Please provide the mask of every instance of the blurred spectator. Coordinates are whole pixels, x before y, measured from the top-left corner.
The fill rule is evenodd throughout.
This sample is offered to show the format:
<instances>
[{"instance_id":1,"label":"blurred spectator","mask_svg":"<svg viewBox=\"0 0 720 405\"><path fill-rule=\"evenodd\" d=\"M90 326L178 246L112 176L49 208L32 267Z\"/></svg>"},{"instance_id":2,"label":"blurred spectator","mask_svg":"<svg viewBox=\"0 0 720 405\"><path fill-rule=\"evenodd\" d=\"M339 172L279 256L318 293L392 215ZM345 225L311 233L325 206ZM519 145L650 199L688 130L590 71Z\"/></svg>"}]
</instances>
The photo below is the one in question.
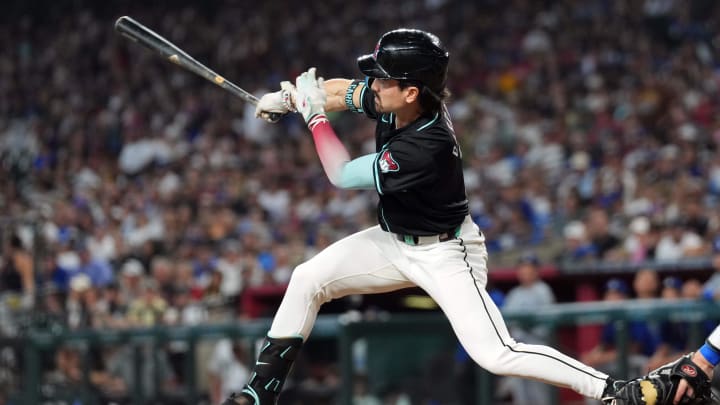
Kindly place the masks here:
<instances>
[{"instance_id":1,"label":"blurred spectator","mask_svg":"<svg viewBox=\"0 0 720 405\"><path fill-rule=\"evenodd\" d=\"M43 380L43 390L46 395L52 398L62 398L72 402L78 399L81 394L83 379L83 372L80 363L80 353L78 349L70 346L62 346L55 351L54 358L54 369L48 371Z\"/></svg>"},{"instance_id":2,"label":"blurred spectator","mask_svg":"<svg viewBox=\"0 0 720 405\"><path fill-rule=\"evenodd\" d=\"M157 255L152 260L150 266L152 279L156 284L160 293L164 297L169 297L174 289L175 276L174 271L174 263L166 257Z\"/></svg>"},{"instance_id":3,"label":"blurred spectator","mask_svg":"<svg viewBox=\"0 0 720 405\"><path fill-rule=\"evenodd\" d=\"M210 400L212 404L219 404L223 399L228 397L234 392L241 392L244 383L249 377L250 371L247 365L248 359L247 352L242 341L233 341L229 339L223 339L216 342L207 365L209 385Z\"/></svg>"},{"instance_id":4,"label":"blurred spectator","mask_svg":"<svg viewBox=\"0 0 720 405\"><path fill-rule=\"evenodd\" d=\"M630 367L630 374L635 375L644 370L648 357L655 352L658 338L645 321L630 321L628 325L629 339L628 356L628 363ZM610 322L603 327L602 335L600 341L596 347L581 356L581 361L590 366L612 373L617 374L617 359L618 353L616 348L617 326L615 322ZM630 291L626 283L620 279L612 278L606 284L604 302L617 302L629 299ZM652 271L645 271L640 277L635 277L634 286L639 289L636 293L641 297L645 297L652 290L657 288L657 284L652 283Z\"/></svg>"},{"instance_id":5,"label":"blurred spectator","mask_svg":"<svg viewBox=\"0 0 720 405\"><path fill-rule=\"evenodd\" d=\"M624 242L624 246L628 259L629 263L640 263L644 261L653 260L655 255L655 237L650 220L644 216L635 217L628 226L630 233L626 238Z\"/></svg>"},{"instance_id":6,"label":"blurred spectator","mask_svg":"<svg viewBox=\"0 0 720 405\"><path fill-rule=\"evenodd\" d=\"M705 282L702 288L702 295L706 298L712 300L716 300L720 299L720 254L716 254L712 260L712 265L714 272L712 276Z\"/></svg>"},{"instance_id":7,"label":"blurred spectator","mask_svg":"<svg viewBox=\"0 0 720 405\"><path fill-rule=\"evenodd\" d=\"M113 270L106 258L93 256L86 246L84 245L78 248L80 262L77 272L88 276L93 287L104 287L113 281L114 277Z\"/></svg>"},{"instance_id":8,"label":"blurred spectator","mask_svg":"<svg viewBox=\"0 0 720 405\"><path fill-rule=\"evenodd\" d=\"M658 243L655 252L655 259L658 261L675 261L685 257L699 256L705 252L704 244L700 236L691 230L685 227L684 221L679 219L670 220Z\"/></svg>"},{"instance_id":9,"label":"blurred spectator","mask_svg":"<svg viewBox=\"0 0 720 405\"><path fill-rule=\"evenodd\" d=\"M112 234L108 224L104 223L97 223L92 229L92 233L88 237L86 241L87 247L93 259L111 261L116 260L120 246L118 246L118 240L116 235Z\"/></svg>"},{"instance_id":10,"label":"blurred spectator","mask_svg":"<svg viewBox=\"0 0 720 405\"><path fill-rule=\"evenodd\" d=\"M676 359L680 354L688 352L689 342L689 333L690 327L688 322L680 321L664 321L660 323L659 334L659 343L657 349L648 360L646 367L647 370L653 370ZM682 288L683 284L681 280L675 277L667 277L662 281L661 299L670 301L677 300L682 298Z\"/></svg>"},{"instance_id":11,"label":"blurred spectator","mask_svg":"<svg viewBox=\"0 0 720 405\"><path fill-rule=\"evenodd\" d=\"M378 398L370 392L367 375L356 375L353 381L353 390L352 405L382 405L379 398Z\"/></svg>"},{"instance_id":12,"label":"blurred spectator","mask_svg":"<svg viewBox=\"0 0 720 405\"><path fill-rule=\"evenodd\" d=\"M636 299L650 299L657 298L658 290L660 286L658 273L654 270L650 268L644 268L637 271L633 280L633 291L634 289Z\"/></svg>"},{"instance_id":13,"label":"blurred spectator","mask_svg":"<svg viewBox=\"0 0 720 405\"><path fill-rule=\"evenodd\" d=\"M84 297L87 291L92 289L91 279L86 274L76 274L70 281L70 286L66 301L67 325L73 329L92 327L92 308L89 308Z\"/></svg>"},{"instance_id":14,"label":"blurred spectator","mask_svg":"<svg viewBox=\"0 0 720 405\"><path fill-rule=\"evenodd\" d=\"M13 233L2 257L5 260L0 261L0 296L7 306L18 308L32 308L34 301L34 294L36 289L35 280L35 274L33 266L33 260L29 251L25 248L21 239L17 234Z\"/></svg>"},{"instance_id":15,"label":"blurred spectator","mask_svg":"<svg viewBox=\"0 0 720 405\"><path fill-rule=\"evenodd\" d=\"M140 327L147 327L159 324L163 319L164 314L168 306L166 301L159 293L156 283L152 280L145 280L142 286L142 295L130 302L128 307L127 318L130 325Z\"/></svg>"},{"instance_id":16,"label":"blurred spectator","mask_svg":"<svg viewBox=\"0 0 720 405\"><path fill-rule=\"evenodd\" d=\"M518 263L517 274L519 285L509 291L504 302L504 309L511 310L517 310L529 312L542 310L542 308L555 302L555 297L549 286L540 279L539 271L540 261L535 253L527 252L521 256ZM550 403L550 387L545 383L514 377L506 377L501 380L499 389L500 393L505 389L511 392L513 403L519 405L533 403L540 405ZM517 341L530 344L548 344L549 329L540 325L528 330L518 325L509 325L511 336Z\"/></svg>"},{"instance_id":17,"label":"blurred spectator","mask_svg":"<svg viewBox=\"0 0 720 405\"><path fill-rule=\"evenodd\" d=\"M681 296L685 299L696 300L701 298L703 294L703 285L696 279L687 279L683 284L681 291Z\"/></svg>"},{"instance_id":18,"label":"blurred spectator","mask_svg":"<svg viewBox=\"0 0 720 405\"><path fill-rule=\"evenodd\" d=\"M129 259L121 265L121 275L119 297L119 302L123 305L127 305L139 298L142 294L142 287L144 271L143 265L136 259Z\"/></svg>"},{"instance_id":19,"label":"blurred spectator","mask_svg":"<svg viewBox=\"0 0 720 405\"><path fill-rule=\"evenodd\" d=\"M586 228L583 222L579 221L573 221L564 226L563 230L564 242L563 248L558 258L559 262L564 264L575 263L586 261L594 261L597 255L597 249L588 238Z\"/></svg>"},{"instance_id":20,"label":"blurred spectator","mask_svg":"<svg viewBox=\"0 0 720 405\"><path fill-rule=\"evenodd\" d=\"M619 261L623 258L619 248L621 245L621 239L612 232L609 225L608 213L604 209L594 208L589 211L587 219L587 223L586 227L590 240L596 251L596 259L601 260Z\"/></svg>"},{"instance_id":21,"label":"blurred spectator","mask_svg":"<svg viewBox=\"0 0 720 405\"><path fill-rule=\"evenodd\" d=\"M210 320L216 321L232 319L229 316L231 312L226 304L226 299L221 292L222 280L223 274L218 271L213 271L210 275L209 283L208 284L203 291L202 302L203 307L207 309Z\"/></svg>"},{"instance_id":22,"label":"blurred spectator","mask_svg":"<svg viewBox=\"0 0 720 405\"><path fill-rule=\"evenodd\" d=\"M172 371L166 352L162 350L157 350L153 344L142 344L137 348L132 345L122 345L111 347L103 354L106 373L113 379L112 388L118 388L117 395L123 394L122 388L138 389L148 398L153 398L162 392L166 392L175 388L176 379ZM140 354L144 360L140 364L140 375L136 374L133 359L135 350L140 350ZM159 381L159 385L154 382Z\"/></svg>"},{"instance_id":23,"label":"blurred spectator","mask_svg":"<svg viewBox=\"0 0 720 405\"><path fill-rule=\"evenodd\" d=\"M222 274L222 282L220 286L220 291L228 302L237 303L238 297L245 286L243 276L244 269L240 254L241 247L238 241L234 240L228 240L223 243L221 256L218 259L216 267L218 272Z\"/></svg>"}]
</instances>

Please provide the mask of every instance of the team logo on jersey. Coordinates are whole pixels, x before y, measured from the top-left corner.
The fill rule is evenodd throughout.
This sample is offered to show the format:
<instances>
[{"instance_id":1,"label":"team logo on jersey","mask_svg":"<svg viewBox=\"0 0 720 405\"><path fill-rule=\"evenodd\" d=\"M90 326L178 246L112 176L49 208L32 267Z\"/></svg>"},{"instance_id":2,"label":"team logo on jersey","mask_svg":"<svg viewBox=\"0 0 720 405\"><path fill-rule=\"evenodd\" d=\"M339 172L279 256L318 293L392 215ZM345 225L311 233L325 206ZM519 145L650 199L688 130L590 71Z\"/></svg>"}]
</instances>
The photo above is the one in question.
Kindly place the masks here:
<instances>
[{"instance_id":1,"label":"team logo on jersey","mask_svg":"<svg viewBox=\"0 0 720 405\"><path fill-rule=\"evenodd\" d=\"M390 152L386 150L382 152L379 161L379 165L381 172L385 173L390 172L395 172L399 171L399 165L393 158Z\"/></svg>"}]
</instances>

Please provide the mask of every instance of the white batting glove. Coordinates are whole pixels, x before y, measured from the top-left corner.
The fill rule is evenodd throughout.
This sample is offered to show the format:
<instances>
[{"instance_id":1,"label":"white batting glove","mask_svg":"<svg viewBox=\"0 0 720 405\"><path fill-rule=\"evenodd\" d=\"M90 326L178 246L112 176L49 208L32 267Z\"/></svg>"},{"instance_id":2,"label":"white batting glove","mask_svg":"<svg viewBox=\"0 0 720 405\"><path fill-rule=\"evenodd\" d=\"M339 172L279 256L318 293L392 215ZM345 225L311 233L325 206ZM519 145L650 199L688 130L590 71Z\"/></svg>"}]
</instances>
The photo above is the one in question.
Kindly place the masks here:
<instances>
[{"instance_id":1,"label":"white batting glove","mask_svg":"<svg viewBox=\"0 0 720 405\"><path fill-rule=\"evenodd\" d=\"M276 92L268 93L261 97L256 107L255 114L256 117L264 119L269 122L274 122L271 118L271 113L287 114L289 112L296 111L294 97L295 87L290 81L284 81L280 83L281 85L281 90Z\"/></svg>"},{"instance_id":2,"label":"white batting glove","mask_svg":"<svg viewBox=\"0 0 720 405\"><path fill-rule=\"evenodd\" d=\"M297 110L302 114L307 124L312 117L318 114L324 114L324 108L327 99L327 95L324 86L324 79L321 77L316 79L316 68L313 67L296 78L296 88L297 92L295 96Z\"/></svg>"}]
</instances>

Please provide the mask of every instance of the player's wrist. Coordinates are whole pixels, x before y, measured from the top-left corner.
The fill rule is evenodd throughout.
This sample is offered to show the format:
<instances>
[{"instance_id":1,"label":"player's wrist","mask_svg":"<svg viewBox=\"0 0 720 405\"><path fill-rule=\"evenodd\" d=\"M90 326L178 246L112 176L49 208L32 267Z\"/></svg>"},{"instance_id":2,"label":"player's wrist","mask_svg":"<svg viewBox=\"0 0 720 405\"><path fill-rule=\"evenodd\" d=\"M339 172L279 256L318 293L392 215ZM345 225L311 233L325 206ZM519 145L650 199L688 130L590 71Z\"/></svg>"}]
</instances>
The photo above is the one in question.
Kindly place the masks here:
<instances>
[{"instance_id":1,"label":"player's wrist","mask_svg":"<svg viewBox=\"0 0 720 405\"><path fill-rule=\"evenodd\" d=\"M706 344L701 347L701 349L693 354L692 361L700 367L704 372L710 376L713 372L714 368L720 360L720 354L713 348Z\"/></svg>"},{"instance_id":2,"label":"player's wrist","mask_svg":"<svg viewBox=\"0 0 720 405\"><path fill-rule=\"evenodd\" d=\"M311 114L310 117L306 121L308 128L312 131L321 126L328 125L330 124L324 111L317 113Z\"/></svg>"}]
</instances>

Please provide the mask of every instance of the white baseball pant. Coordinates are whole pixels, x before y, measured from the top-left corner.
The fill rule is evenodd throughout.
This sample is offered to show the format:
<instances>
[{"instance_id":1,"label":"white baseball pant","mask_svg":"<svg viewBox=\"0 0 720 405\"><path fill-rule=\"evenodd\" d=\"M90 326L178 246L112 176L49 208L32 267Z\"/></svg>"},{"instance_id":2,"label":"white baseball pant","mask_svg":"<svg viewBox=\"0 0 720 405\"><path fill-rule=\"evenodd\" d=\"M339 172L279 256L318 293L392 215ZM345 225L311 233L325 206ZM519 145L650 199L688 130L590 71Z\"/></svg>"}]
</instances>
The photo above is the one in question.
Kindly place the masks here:
<instances>
[{"instance_id":1,"label":"white baseball pant","mask_svg":"<svg viewBox=\"0 0 720 405\"><path fill-rule=\"evenodd\" d=\"M323 303L351 294L381 293L418 285L435 300L449 320L461 344L478 365L494 374L523 377L546 382L559 387L568 387L588 397L600 398L608 376L547 346L518 343L509 334L501 314L485 290L487 279L487 253L483 235L468 216L462 224L458 238L444 242L412 246L399 241L394 234L383 231L378 225L341 239L295 269L287 290L268 334L273 337L309 336L320 307Z\"/></svg>"}]
</instances>

